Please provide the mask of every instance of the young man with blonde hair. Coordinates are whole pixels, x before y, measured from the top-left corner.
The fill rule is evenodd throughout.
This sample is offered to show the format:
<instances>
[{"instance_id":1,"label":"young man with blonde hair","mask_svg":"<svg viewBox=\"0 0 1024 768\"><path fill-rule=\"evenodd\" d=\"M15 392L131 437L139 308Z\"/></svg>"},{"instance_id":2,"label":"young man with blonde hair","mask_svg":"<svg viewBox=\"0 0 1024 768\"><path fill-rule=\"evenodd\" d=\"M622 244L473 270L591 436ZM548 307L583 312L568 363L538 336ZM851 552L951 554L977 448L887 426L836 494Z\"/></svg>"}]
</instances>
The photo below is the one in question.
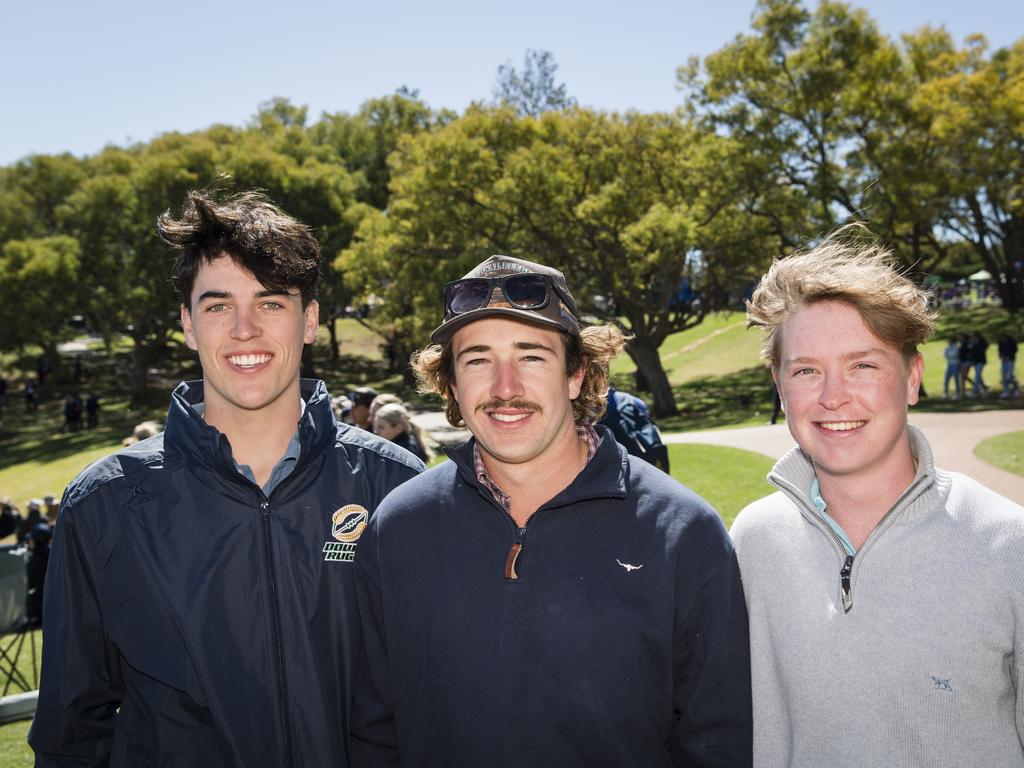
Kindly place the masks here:
<instances>
[{"instance_id":1,"label":"young man with blonde hair","mask_svg":"<svg viewBox=\"0 0 1024 768\"><path fill-rule=\"evenodd\" d=\"M1024 510L965 476L935 468L925 435L907 423L907 407L917 402L923 363L918 348L932 332L933 320L925 293L896 270L887 251L840 233L814 249L775 261L748 304L749 325L765 329L764 356L770 366L797 446L777 463L768 478L780 491L745 508L733 525L750 617L754 710L754 750L756 766L1020 766L1024 760L1024 663L1015 657L1024 647Z\"/></svg>"},{"instance_id":2,"label":"young man with blonde hair","mask_svg":"<svg viewBox=\"0 0 1024 768\"><path fill-rule=\"evenodd\" d=\"M612 326L581 328L576 304L560 271L519 259L495 255L446 287L446 318L414 361L425 390L441 395L451 424L467 426L474 439L450 454L450 460L390 495L367 528L356 565L366 658L354 697L353 754L364 765L457 766L737 766L750 764L750 698L746 616L734 554L719 518L708 505L670 477L626 452L604 427L593 427L605 408L609 361L623 346L622 332Z\"/></svg>"}]
</instances>

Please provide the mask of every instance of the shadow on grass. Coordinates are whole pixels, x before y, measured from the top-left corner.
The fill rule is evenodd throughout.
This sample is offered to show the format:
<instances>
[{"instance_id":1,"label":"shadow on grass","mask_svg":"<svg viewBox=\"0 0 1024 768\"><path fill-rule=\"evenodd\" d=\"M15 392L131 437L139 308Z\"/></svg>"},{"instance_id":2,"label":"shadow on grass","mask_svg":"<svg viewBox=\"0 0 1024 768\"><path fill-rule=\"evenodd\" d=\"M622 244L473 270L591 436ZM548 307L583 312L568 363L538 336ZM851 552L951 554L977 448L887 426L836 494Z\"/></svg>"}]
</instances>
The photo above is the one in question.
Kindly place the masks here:
<instances>
[{"instance_id":1,"label":"shadow on grass","mask_svg":"<svg viewBox=\"0 0 1024 768\"><path fill-rule=\"evenodd\" d=\"M3 427L0 431L0 470L30 461L51 462L73 455L85 450L117 443L130 434L136 424L147 419L164 420L165 410L135 409L129 411L123 402L118 409L113 407L101 413L101 425L92 430L84 429L72 432L63 432L59 429L63 419L59 403L44 403L35 414L18 413L15 417L6 412Z\"/></svg>"},{"instance_id":2,"label":"shadow on grass","mask_svg":"<svg viewBox=\"0 0 1024 768\"><path fill-rule=\"evenodd\" d=\"M911 412L916 411L939 413L958 413L997 410L1018 410L1024 407L1024 401L1017 399L1003 399L998 397L998 392L993 396L988 396L980 398L966 398L959 400L946 400L939 397L922 398L917 405L911 408Z\"/></svg>"},{"instance_id":3,"label":"shadow on grass","mask_svg":"<svg viewBox=\"0 0 1024 768\"><path fill-rule=\"evenodd\" d=\"M770 373L764 366L753 366L728 375L700 378L674 388L675 398L680 412L677 416L658 420L659 427L663 432L700 430L733 425L761 418L767 423L773 407L773 386Z\"/></svg>"},{"instance_id":4,"label":"shadow on grass","mask_svg":"<svg viewBox=\"0 0 1024 768\"><path fill-rule=\"evenodd\" d=\"M1024 335L1024 313L1011 313L1000 307L983 306L956 310L948 309L943 311L936 324L935 338L947 339L953 334L980 331L990 343L994 343L1000 333L1007 332L1019 339ZM990 348L990 359L994 349Z\"/></svg>"}]
</instances>

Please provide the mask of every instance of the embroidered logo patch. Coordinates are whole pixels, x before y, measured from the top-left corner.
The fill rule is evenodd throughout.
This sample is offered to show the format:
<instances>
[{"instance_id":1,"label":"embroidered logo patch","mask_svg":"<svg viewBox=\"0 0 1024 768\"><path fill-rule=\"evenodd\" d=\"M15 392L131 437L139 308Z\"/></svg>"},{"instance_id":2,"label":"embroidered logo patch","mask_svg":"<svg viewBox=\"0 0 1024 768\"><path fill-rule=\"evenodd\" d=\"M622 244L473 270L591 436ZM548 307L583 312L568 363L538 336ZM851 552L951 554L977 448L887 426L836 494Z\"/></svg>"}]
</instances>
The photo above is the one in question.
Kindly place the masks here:
<instances>
[{"instance_id":1,"label":"embroidered logo patch","mask_svg":"<svg viewBox=\"0 0 1024 768\"><path fill-rule=\"evenodd\" d=\"M366 526L368 518L367 509L357 504L350 504L342 507L332 514L332 534L339 542L354 542L359 538Z\"/></svg>"},{"instance_id":2,"label":"embroidered logo patch","mask_svg":"<svg viewBox=\"0 0 1024 768\"><path fill-rule=\"evenodd\" d=\"M331 533L336 541L326 541L323 548L324 556L324 561L350 562L354 560L357 545L357 541L365 529L368 519L368 514L365 508L357 504L349 504L342 507L333 513L331 519L332 524Z\"/></svg>"}]
</instances>

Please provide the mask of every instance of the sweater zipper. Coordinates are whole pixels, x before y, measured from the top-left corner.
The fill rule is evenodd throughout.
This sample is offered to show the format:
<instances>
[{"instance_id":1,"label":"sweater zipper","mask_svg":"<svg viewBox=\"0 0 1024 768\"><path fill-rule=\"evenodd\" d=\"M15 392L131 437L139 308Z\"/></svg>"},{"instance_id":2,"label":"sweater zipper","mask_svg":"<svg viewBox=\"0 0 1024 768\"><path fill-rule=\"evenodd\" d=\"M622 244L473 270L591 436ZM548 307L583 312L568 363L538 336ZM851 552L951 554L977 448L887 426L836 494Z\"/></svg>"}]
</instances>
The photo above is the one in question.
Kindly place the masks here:
<instances>
[{"instance_id":1,"label":"sweater zipper","mask_svg":"<svg viewBox=\"0 0 1024 768\"><path fill-rule=\"evenodd\" d=\"M778 478L779 482L787 485L791 491L790 495L814 516L822 522L828 535L834 540L844 556L844 560L840 570L840 583L844 612L848 613L852 608L853 603L852 586L852 570L854 563L855 555L848 552L842 540L831 527L824 523L819 512L808 505L801 495L789 481ZM875 529L870 533L858 552L862 552L875 533L915 489L926 476L921 476L916 479L893 504L876 525Z\"/></svg>"},{"instance_id":2,"label":"sweater zipper","mask_svg":"<svg viewBox=\"0 0 1024 768\"><path fill-rule=\"evenodd\" d=\"M279 695L281 699L281 718L285 758L284 767L289 768L293 765L287 686L280 619L280 608L271 547L271 521L268 501L265 497L260 504L262 529L264 533L265 557L268 590L270 598L272 637L276 659L276 675Z\"/></svg>"},{"instance_id":3,"label":"sweater zipper","mask_svg":"<svg viewBox=\"0 0 1024 768\"><path fill-rule=\"evenodd\" d=\"M506 557L504 572L504 578L511 580L518 580L517 562L524 545L527 528L534 518L543 511L558 508L554 507L547 508L542 506L529 516L522 527L518 526L512 516L491 497L491 500L499 510L513 525L516 531L514 540ZM564 506L581 501L618 498L611 495L604 495L600 496L592 496L565 503L558 506Z\"/></svg>"}]
</instances>

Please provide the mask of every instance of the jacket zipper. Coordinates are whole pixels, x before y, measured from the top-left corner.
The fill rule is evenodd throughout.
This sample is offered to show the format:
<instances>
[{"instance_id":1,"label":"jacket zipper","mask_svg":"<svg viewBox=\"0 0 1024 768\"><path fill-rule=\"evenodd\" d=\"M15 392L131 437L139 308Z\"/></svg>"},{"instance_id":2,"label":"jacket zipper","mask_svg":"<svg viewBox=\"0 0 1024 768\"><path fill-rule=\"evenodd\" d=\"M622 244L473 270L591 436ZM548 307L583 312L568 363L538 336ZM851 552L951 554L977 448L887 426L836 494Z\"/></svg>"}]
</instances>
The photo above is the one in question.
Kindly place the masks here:
<instances>
[{"instance_id":1,"label":"jacket zipper","mask_svg":"<svg viewBox=\"0 0 1024 768\"><path fill-rule=\"evenodd\" d=\"M776 485L785 484L790 492L790 496L796 500L816 518L822 522L828 535L835 541L844 556L844 560L840 570L840 583L844 612L848 613L852 608L853 603L852 586L852 570L856 554L850 554L840 538L831 527L825 524L817 510L810 507L801 495L790 482L780 477ZM875 533L915 489L926 476L922 475L915 480L893 504L883 517L879 521L860 548L857 553L863 552L864 548L873 537Z\"/></svg>"},{"instance_id":2,"label":"jacket zipper","mask_svg":"<svg viewBox=\"0 0 1024 768\"><path fill-rule=\"evenodd\" d=\"M264 535L266 575L271 607L271 625L276 661L276 674L279 694L281 698L282 729L285 755L285 768L290 768L293 764L287 689L280 618L280 609L271 548L271 523L268 500L264 499L260 504L261 518Z\"/></svg>"}]
</instances>

